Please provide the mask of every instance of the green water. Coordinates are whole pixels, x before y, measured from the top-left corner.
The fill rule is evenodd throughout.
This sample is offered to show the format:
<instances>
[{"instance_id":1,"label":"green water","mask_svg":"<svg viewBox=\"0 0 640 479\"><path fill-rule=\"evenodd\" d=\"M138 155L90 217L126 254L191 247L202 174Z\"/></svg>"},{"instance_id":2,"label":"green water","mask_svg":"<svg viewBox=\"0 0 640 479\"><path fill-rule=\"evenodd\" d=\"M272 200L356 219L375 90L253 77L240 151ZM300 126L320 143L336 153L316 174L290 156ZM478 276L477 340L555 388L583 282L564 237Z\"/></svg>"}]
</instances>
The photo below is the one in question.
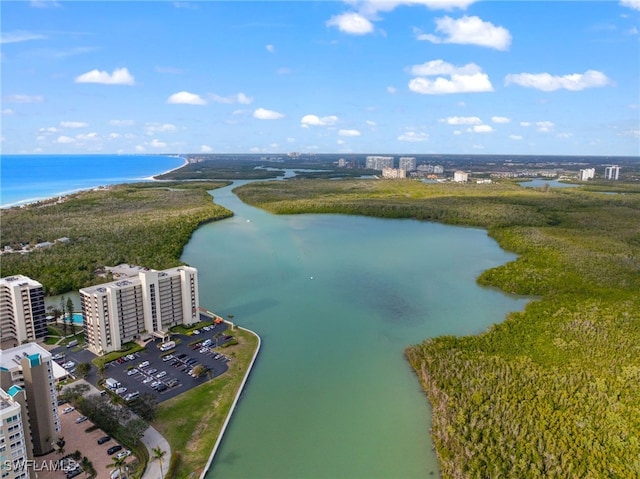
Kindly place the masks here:
<instances>
[{"instance_id":1,"label":"green water","mask_svg":"<svg viewBox=\"0 0 640 479\"><path fill-rule=\"evenodd\" d=\"M199 269L201 305L256 331L263 339L263 348L207 478L401 478L439 477L439 472L429 435L430 407L417 379L403 355L404 347L441 334L474 334L503 319L507 312L524 308L525 301L477 286L474 279L484 270L514 260L481 230L407 220L389 220L333 215L275 216L243 204L227 188L214 191L215 201L235 211L236 217L200 227L184 251L183 260Z\"/></svg>"}]
</instances>

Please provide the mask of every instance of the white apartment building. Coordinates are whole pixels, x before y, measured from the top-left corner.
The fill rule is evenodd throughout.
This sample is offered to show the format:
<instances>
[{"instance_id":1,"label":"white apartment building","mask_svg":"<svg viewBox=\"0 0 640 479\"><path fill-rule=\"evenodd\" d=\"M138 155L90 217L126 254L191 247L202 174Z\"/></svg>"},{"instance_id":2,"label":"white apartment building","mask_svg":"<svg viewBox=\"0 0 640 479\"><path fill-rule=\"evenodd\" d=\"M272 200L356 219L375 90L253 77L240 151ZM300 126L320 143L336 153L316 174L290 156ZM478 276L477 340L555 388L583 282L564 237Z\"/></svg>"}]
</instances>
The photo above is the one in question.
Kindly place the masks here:
<instances>
[{"instance_id":1,"label":"white apartment building","mask_svg":"<svg viewBox=\"0 0 640 479\"><path fill-rule=\"evenodd\" d=\"M43 338L47 335L46 314L43 289L40 283L21 274L0 279L0 349L4 349L14 347L26 341L35 341Z\"/></svg>"},{"instance_id":2,"label":"white apartment building","mask_svg":"<svg viewBox=\"0 0 640 479\"><path fill-rule=\"evenodd\" d=\"M612 166L605 167L605 179L608 180L618 180L619 178L620 171L620 167L616 165L612 165Z\"/></svg>"},{"instance_id":3,"label":"white apartment building","mask_svg":"<svg viewBox=\"0 0 640 479\"><path fill-rule=\"evenodd\" d=\"M199 303L197 270L187 265L161 271L149 270L139 272L138 276L82 289L80 291L85 337L89 350L98 355L121 349L123 344L151 334L163 335L170 327L180 324L190 325L199 321Z\"/></svg>"},{"instance_id":4,"label":"white apartment building","mask_svg":"<svg viewBox=\"0 0 640 479\"><path fill-rule=\"evenodd\" d=\"M385 168L394 168L394 156L366 156L366 168L369 169L379 170L381 171Z\"/></svg>"},{"instance_id":5,"label":"white apartment building","mask_svg":"<svg viewBox=\"0 0 640 479\"><path fill-rule=\"evenodd\" d=\"M397 179L406 178L406 172L404 169L388 168L384 167L382 171L382 176L383 178L392 179Z\"/></svg>"},{"instance_id":6,"label":"white apartment building","mask_svg":"<svg viewBox=\"0 0 640 479\"><path fill-rule=\"evenodd\" d=\"M434 165L433 169L433 173L436 174L443 174L444 172L444 167L441 165Z\"/></svg>"},{"instance_id":7,"label":"white apartment building","mask_svg":"<svg viewBox=\"0 0 640 479\"><path fill-rule=\"evenodd\" d=\"M57 410L57 397L52 357L50 353L36 343L27 343L4 351L0 355L0 387L7 392L22 405L22 415L25 434L25 442L29 458L46 454L53 450L53 444L61 431L61 425Z\"/></svg>"},{"instance_id":8,"label":"white apartment building","mask_svg":"<svg viewBox=\"0 0 640 479\"><path fill-rule=\"evenodd\" d=\"M400 157L399 160L399 169L403 169L407 172L416 171L417 166L416 165L416 158L414 157Z\"/></svg>"},{"instance_id":9,"label":"white apartment building","mask_svg":"<svg viewBox=\"0 0 640 479\"><path fill-rule=\"evenodd\" d=\"M580 169L579 172L578 177L579 181L588 181L589 179L593 179L595 176L595 168L588 168L584 169Z\"/></svg>"},{"instance_id":10,"label":"white apartment building","mask_svg":"<svg viewBox=\"0 0 640 479\"><path fill-rule=\"evenodd\" d=\"M468 173L465 172L460 170L458 170L454 172L454 176L453 181L456 182L461 182L466 183L468 180Z\"/></svg>"},{"instance_id":11,"label":"white apartment building","mask_svg":"<svg viewBox=\"0 0 640 479\"><path fill-rule=\"evenodd\" d=\"M22 392L19 387L13 387L7 392L0 388L0 478L5 479L27 479L31 478L27 469L19 466L24 466L29 458L26 440L27 436L24 429L22 415L22 404L13 396L20 396Z\"/></svg>"}]
</instances>

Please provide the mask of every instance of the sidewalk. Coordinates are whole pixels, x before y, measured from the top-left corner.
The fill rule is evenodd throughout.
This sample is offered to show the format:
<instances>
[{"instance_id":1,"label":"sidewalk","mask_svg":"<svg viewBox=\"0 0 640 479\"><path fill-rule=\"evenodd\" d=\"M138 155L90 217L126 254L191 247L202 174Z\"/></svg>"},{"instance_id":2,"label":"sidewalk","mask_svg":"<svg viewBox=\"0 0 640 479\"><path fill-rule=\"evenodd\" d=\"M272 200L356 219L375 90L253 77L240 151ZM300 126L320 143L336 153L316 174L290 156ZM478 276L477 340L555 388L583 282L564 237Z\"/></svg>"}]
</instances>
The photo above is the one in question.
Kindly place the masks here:
<instances>
[{"instance_id":1,"label":"sidewalk","mask_svg":"<svg viewBox=\"0 0 640 479\"><path fill-rule=\"evenodd\" d=\"M150 426L145 432L141 440L147 448L149 453L149 461L146 469L141 479L163 479L167 471L171 457L171 449L166 439L156 430ZM160 460L154 458L153 450L151 449L158 447L162 450L166 452L162 459L162 468L160 465Z\"/></svg>"}]
</instances>

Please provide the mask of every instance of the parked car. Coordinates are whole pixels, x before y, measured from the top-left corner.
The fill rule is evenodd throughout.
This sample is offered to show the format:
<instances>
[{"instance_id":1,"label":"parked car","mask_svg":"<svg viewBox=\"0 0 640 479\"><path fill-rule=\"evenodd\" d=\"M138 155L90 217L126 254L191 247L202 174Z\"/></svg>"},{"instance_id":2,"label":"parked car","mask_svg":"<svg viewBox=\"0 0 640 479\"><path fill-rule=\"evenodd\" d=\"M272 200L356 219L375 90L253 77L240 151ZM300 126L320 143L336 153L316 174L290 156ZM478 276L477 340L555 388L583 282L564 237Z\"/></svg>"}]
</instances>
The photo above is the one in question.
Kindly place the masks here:
<instances>
[{"instance_id":1,"label":"parked car","mask_svg":"<svg viewBox=\"0 0 640 479\"><path fill-rule=\"evenodd\" d=\"M111 437L109 436L103 436L97 440L98 445L101 445L111 440Z\"/></svg>"},{"instance_id":2,"label":"parked car","mask_svg":"<svg viewBox=\"0 0 640 479\"><path fill-rule=\"evenodd\" d=\"M138 371L136 368L134 368L130 370L127 373L128 376L131 376L139 372Z\"/></svg>"},{"instance_id":3,"label":"parked car","mask_svg":"<svg viewBox=\"0 0 640 479\"><path fill-rule=\"evenodd\" d=\"M124 394L127 390L127 388L125 387L119 387L121 388L117 388L115 391L116 394L120 395Z\"/></svg>"},{"instance_id":4,"label":"parked car","mask_svg":"<svg viewBox=\"0 0 640 479\"><path fill-rule=\"evenodd\" d=\"M87 416L81 416L77 418L75 422L77 423L81 423L87 420L88 419Z\"/></svg>"},{"instance_id":5,"label":"parked car","mask_svg":"<svg viewBox=\"0 0 640 479\"><path fill-rule=\"evenodd\" d=\"M116 457L119 459L121 459L130 455L131 455L131 451L129 450L124 450L119 453L118 453Z\"/></svg>"},{"instance_id":6,"label":"parked car","mask_svg":"<svg viewBox=\"0 0 640 479\"><path fill-rule=\"evenodd\" d=\"M138 367L140 368L144 368L150 365L149 361L142 361L144 362L140 363Z\"/></svg>"},{"instance_id":7,"label":"parked car","mask_svg":"<svg viewBox=\"0 0 640 479\"><path fill-rule=\"evenodd\" d=\"M107 450L107 454L109 455L112 455L121 450L122 450L122 446L120 445L116 445L111 447Z\"/></svg>"},{"instance_id":8,"label":"parked car","mask_svg":"<svg viewBox=\"0 0 640 479\"><path fill-rule=\"evenodd\" d=\"M71 406L64 408L63 411L64 414L67 414L75 410L76 409L72 406Z\"/></svg>"}]
</instances>

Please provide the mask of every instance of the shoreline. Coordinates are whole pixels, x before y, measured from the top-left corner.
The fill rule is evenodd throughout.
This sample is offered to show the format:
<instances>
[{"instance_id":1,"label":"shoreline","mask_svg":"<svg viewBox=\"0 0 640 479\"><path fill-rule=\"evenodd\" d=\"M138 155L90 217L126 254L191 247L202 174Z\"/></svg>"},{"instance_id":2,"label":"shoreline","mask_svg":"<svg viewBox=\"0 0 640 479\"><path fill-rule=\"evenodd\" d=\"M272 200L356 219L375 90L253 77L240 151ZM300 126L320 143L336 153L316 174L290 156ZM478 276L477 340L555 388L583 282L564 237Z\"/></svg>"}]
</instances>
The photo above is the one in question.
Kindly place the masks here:
<instances>
[{"instance_id":1,"label":"shoreline","mask_svg":"<svg viewBox=\"0 0 640 479\"><path fill-rule=\"evenodd\" d=\"M116 185L132 182L149 181L154 181L161 182L166 180L159 180L154 177L169 173L185 167L189 162L187 158L181 155L177 156L171 155L161 155L152 155L167 158L175 158L184 160L183 163L176 167L159 173L144 177L126 179L113 183L101 184L73 189L55 193L39 197L24 199L5 204L0 205L0 210L6 209L17 208L33 205L38 203L51 202L55 200L59 201L63 198L81 192L103 189ZM137 156L135 155L124 155L127 156Z\"/></svg>"},{"instance_id":2,"label":"shoreline","mask_svg":"<svg viewBox=\"0 0 640 479\"><path fill-rule=\"evenodd\" d=\"M255 362L261 347L261 337L255 332L244 327L237 326L237 327L254 335L258 341L255 351L246 371L243 379L239 387L233 402L210 454L207 462L199 478L200 479L204 479L209 470L226 431L227 427L230 422L240 397L244 390L245 385L253 368Z\"/></svg>"}]
</instances>

